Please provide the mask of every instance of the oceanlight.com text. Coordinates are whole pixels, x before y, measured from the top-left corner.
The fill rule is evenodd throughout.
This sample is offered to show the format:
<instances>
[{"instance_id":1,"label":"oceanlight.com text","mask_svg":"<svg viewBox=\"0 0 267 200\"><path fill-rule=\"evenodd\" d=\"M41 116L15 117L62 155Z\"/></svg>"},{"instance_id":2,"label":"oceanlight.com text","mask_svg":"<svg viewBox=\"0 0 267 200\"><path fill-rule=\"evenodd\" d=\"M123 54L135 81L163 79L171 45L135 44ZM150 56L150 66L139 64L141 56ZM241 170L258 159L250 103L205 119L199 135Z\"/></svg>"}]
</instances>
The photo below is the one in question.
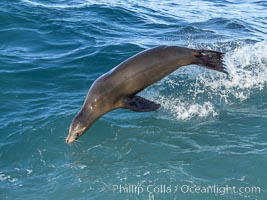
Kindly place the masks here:
<instances>
[{"instance_id":1,"label":"oceanlight.com text","mask_svg":"<svg viewBox=\"0 0 267 200\"><path fill-rule=\"evenodd\" d=\"M219 185L207 185L203 186L197 185L186 185L188 184L180 185L161 184L159 185L149 185L121 184L115 185L117 184L113 185L112 186L112 192L114 193L125 194L134 194L138 196L142 194L176 194L180 193L185 194L213 194L217 195L238 194L260 194L261 190L261 188L257 186L241 186Z\"/></svg>"}]
</instances>

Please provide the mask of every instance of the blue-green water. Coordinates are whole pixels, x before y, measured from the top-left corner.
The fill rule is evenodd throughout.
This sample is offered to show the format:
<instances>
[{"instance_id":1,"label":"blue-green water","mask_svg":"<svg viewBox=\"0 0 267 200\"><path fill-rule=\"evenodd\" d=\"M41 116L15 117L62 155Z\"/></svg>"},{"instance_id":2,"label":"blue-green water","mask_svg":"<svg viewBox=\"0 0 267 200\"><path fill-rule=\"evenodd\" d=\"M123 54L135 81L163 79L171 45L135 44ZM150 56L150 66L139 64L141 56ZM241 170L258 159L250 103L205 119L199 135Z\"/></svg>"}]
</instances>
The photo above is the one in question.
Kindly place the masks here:
<instances>
[{"instance_id":1,"label":"blue-green water","mask_svg":"<svg viewBox=\"0 0 267 200\"><path fill-rule=\"evenodd\" d=\"M185 199L212 200L267 199L267 194L267 47L267 1L201 0L184 1L104 0L97 1L85 0L1 0L0 5L0 130L0 199L65 199ZM229 76L194 66L185 67L143 91L141 95L162 104L162 108L155 112L147 113L136 113L126 110L118 110L110 113L98 120L96 124L73 145L65 145L65 140L70 122L82 105L89 87L95 79L129 57L145 49L161 44L210 49L226 52L225 63L229 72ZM204 191L209 187L215 187L213 191Z\"/></svg>"}]
</instances>

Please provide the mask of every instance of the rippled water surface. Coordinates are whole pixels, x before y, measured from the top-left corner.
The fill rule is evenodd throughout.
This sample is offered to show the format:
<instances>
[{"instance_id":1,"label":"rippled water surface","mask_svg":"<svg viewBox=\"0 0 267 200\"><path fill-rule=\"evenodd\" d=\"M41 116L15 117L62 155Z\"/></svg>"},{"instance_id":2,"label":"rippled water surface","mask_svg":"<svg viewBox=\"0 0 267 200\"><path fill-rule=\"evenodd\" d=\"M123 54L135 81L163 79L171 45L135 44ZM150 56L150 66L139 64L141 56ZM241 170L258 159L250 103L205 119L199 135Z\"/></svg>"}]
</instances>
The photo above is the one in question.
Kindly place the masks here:
<instances>
[{"instance_id":1,"label":"rippled water surface","mask_svg":"<svg viewBox=\"0 0 267 200\"><path fill-rule=\"evenodd\" d=\"M0 100L0 199L151 199L234 199L265 199L267 195L267 55L267 1L201 0L184 1L102 0L98 1L84 0L2 0L0 4ZM140 95L163 105L157 112L137 113L126 110L117 110L107 114L97 121L91 129L72 145L64 144L70 122L82 105L88 89L95 79L129 57L143 50L162 44L221 51L225 53L224 61L230 76L195 66L181 68L161 81L142 91ZM209 186L215 188L212 193L203 190ZM229 188L237 187L236 192Z\"/></svg>"}]
</instances>

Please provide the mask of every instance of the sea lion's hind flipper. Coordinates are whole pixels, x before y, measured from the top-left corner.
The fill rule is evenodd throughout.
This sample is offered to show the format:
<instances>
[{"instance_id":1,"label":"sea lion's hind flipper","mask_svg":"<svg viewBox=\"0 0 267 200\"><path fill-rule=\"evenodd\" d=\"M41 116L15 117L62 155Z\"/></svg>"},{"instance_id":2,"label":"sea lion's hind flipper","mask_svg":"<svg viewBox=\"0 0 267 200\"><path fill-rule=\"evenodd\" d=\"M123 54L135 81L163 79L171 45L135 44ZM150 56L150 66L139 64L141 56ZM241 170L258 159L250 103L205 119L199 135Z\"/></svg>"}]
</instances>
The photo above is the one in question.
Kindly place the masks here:
<instances>
[{"instance_id":1,"label":"sea lion's hind flipper","mask_svg":"<svg viewBox=\"0 0 267 200\"><path fill-rule=\"evenodd\" d=\"M154 111L160 108L160 104L156 104L156 103L146 99L139 96L134 96L131 98L127 98L124 100L124 104L123 108L129 109L138 112L145 112Z\"/></svg>"},{"instance_id":2,"label":"sea lion's hind flipper","mask_svg":"<svg viewBox=\"0 0 267 200\"><path fill-rule=\"evenodd\" d=\"M195 57L196 58L194 64L197 64L206 67L206 68L222 72L228 74L228 73L225 67L224 68L223 59L224 53L219 52L215 51L205 50L195 50L194 49L193 54Z\"/></svg>"}]
</instances>

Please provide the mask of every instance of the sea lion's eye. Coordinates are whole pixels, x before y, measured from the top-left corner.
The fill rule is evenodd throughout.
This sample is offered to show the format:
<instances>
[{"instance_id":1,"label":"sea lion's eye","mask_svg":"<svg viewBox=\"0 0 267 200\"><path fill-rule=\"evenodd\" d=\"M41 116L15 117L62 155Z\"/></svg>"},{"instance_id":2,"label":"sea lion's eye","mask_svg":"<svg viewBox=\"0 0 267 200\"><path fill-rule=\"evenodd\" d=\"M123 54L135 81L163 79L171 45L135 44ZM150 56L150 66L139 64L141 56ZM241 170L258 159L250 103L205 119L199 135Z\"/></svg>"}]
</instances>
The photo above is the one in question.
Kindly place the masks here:
<instances>
[{"instance_id":1,"label":"sea lion's eye","mask_svg":"<svg viewBox=\"0 0 267 200\"><path fill-rule=\"evenodd\" d=\"M79 137L79 133L77 131L74 135L75 137Z\"/></svg>"}]
</instances>

